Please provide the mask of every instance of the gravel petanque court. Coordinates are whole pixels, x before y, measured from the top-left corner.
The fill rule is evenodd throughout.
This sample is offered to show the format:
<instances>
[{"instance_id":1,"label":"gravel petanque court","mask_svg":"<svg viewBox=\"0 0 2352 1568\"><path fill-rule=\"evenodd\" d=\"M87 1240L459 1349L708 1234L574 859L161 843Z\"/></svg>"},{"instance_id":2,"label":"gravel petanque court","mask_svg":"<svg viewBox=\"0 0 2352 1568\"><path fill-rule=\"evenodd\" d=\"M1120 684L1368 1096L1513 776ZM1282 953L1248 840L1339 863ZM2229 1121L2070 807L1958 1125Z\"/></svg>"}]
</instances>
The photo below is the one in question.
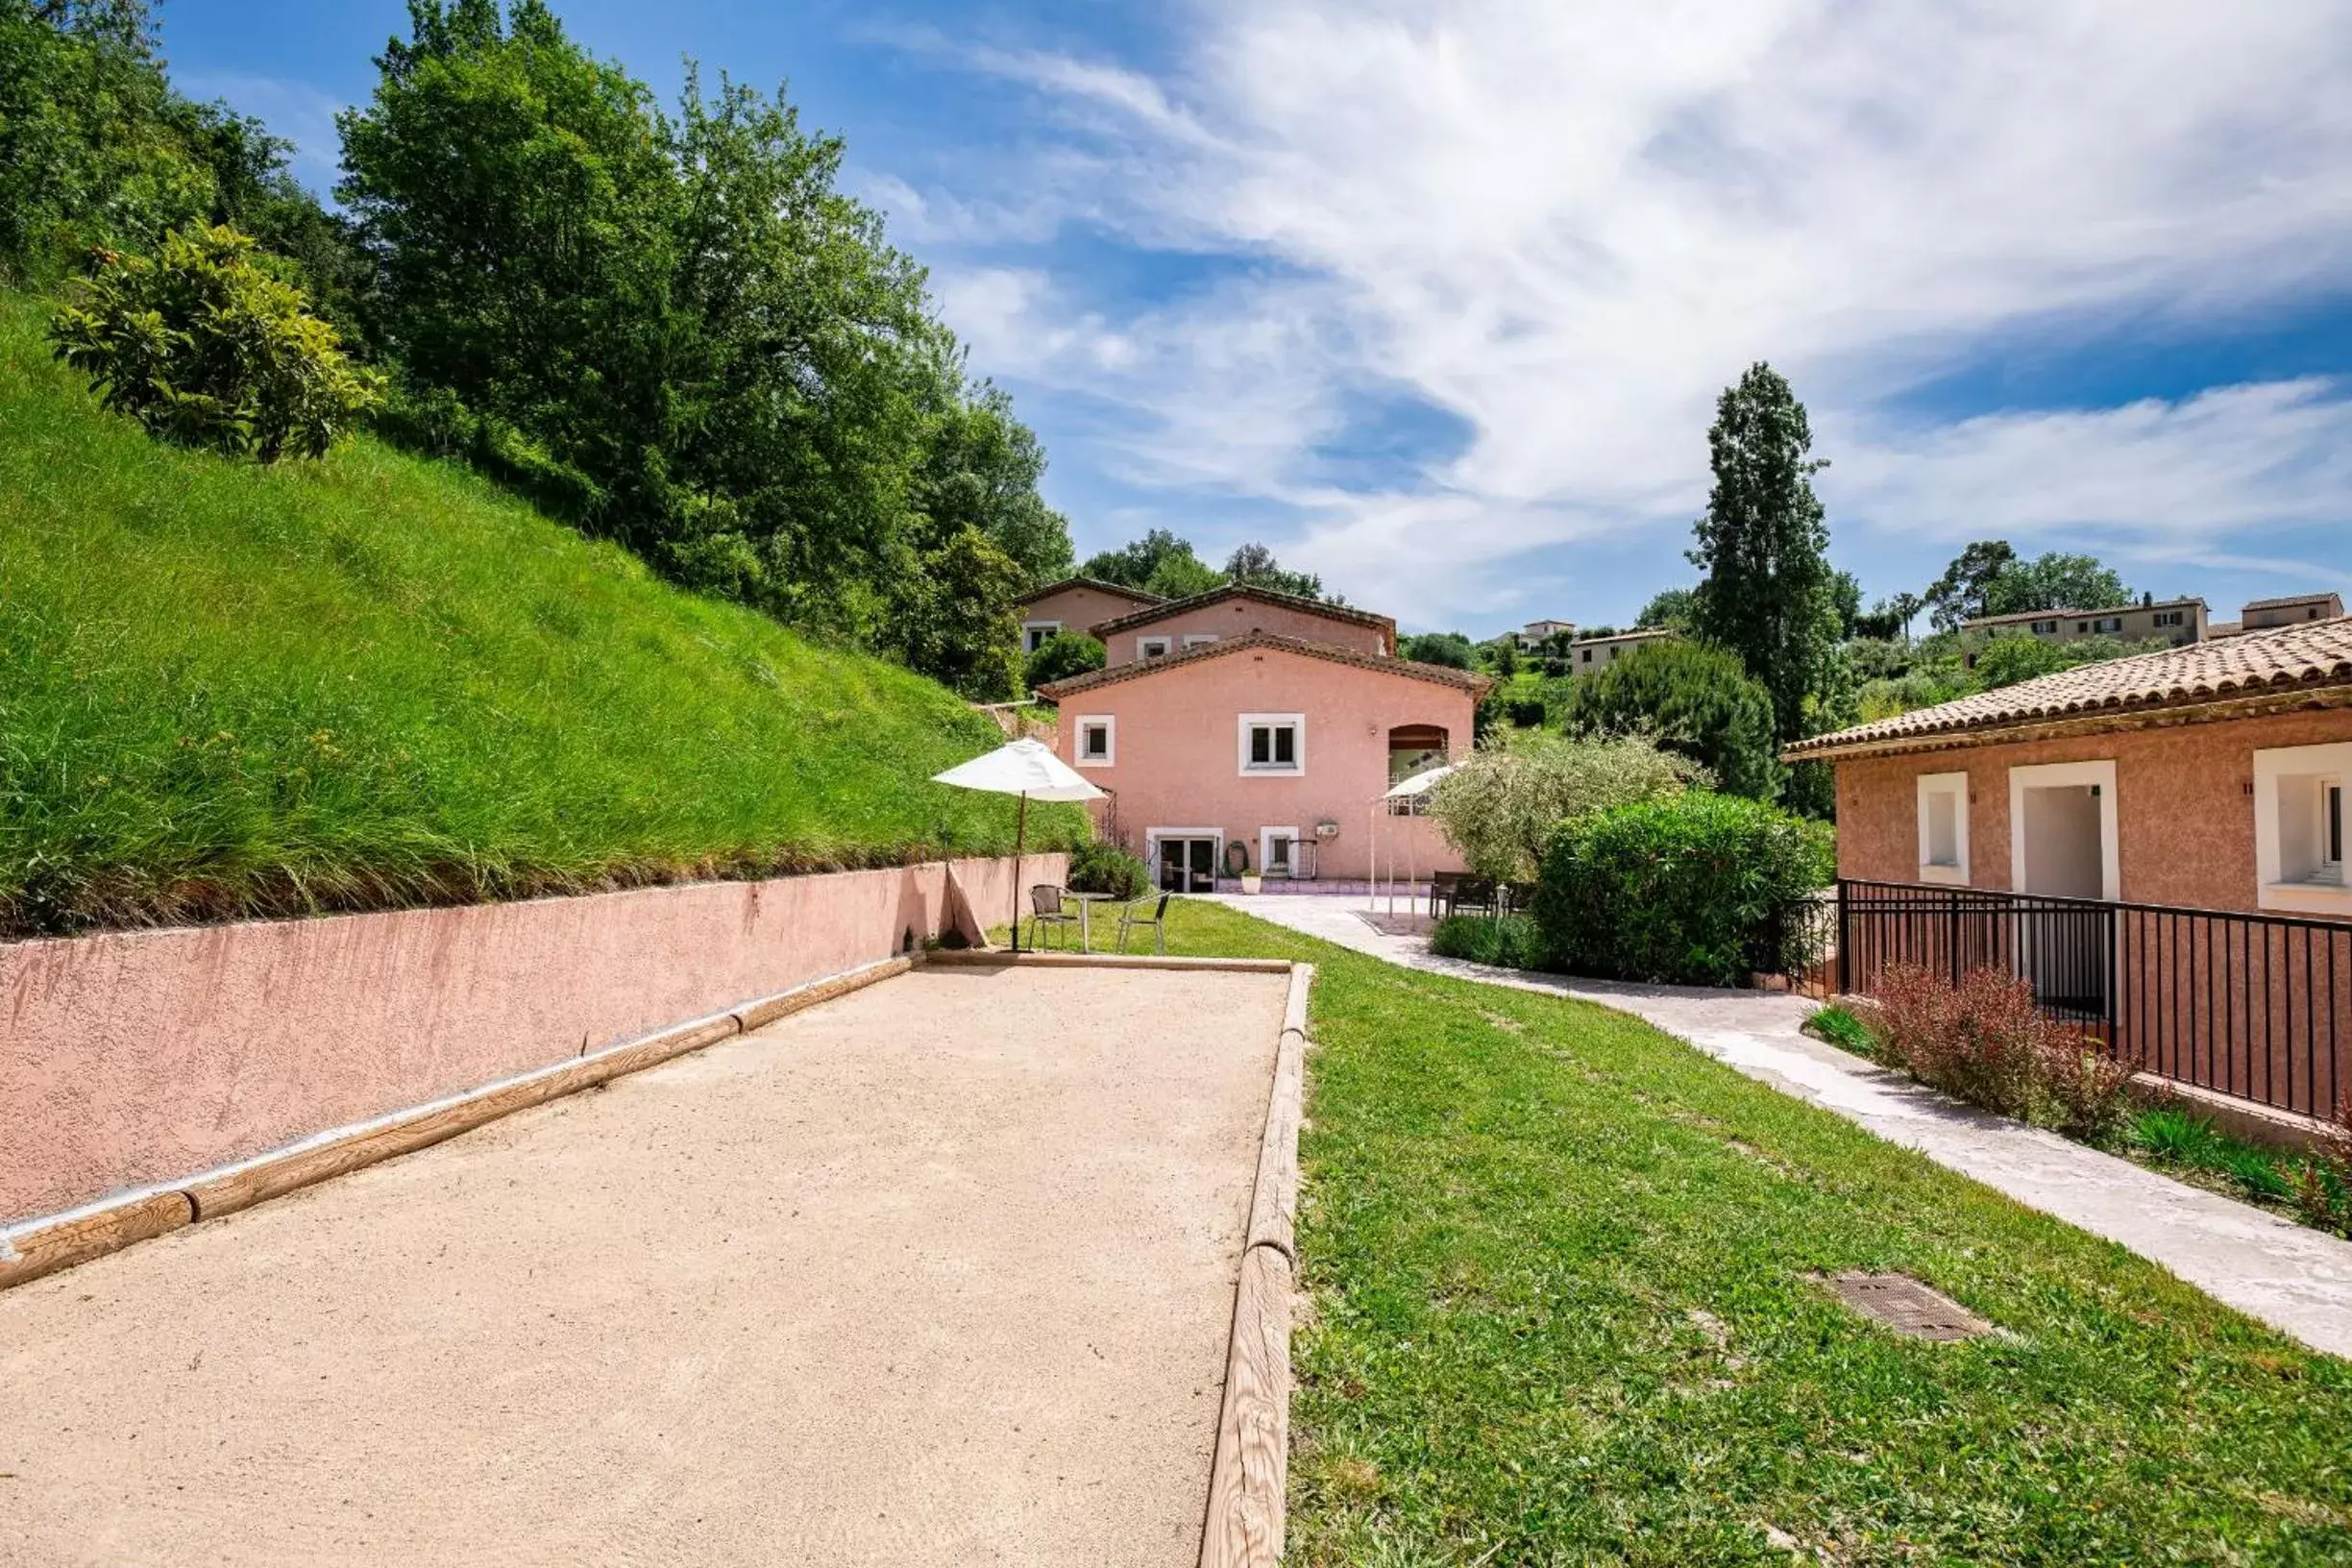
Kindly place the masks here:
<instances>
[{"instance_id":1,"label":"gravel petanque court","mask_svg":"<svg viewBox=\"0 0 2352 1568\"><path fill-rule=\"evenodd\" d=\"M0 1293L0 1562L63 1564L1182 1564L1197 1555L1241 1245L1287 982L1280 973L928 968L422 1151Z\"/></svg>"}]
</instances>

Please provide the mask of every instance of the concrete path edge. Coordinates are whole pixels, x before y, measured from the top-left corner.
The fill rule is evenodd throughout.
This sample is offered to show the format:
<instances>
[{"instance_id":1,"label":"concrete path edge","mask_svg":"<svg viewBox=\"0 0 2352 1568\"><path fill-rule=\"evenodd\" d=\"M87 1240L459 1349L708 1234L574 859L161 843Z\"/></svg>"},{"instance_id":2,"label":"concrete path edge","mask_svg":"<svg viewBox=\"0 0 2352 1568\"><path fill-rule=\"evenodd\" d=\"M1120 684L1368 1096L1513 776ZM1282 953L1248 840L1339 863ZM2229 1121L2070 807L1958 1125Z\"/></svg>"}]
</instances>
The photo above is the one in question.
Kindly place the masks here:
<instances>
[{"instance_id":1,"label":"concrete path edge","mask_svg":"<svg viewBox=\"0 0 2352 1568\"><path fill-rule=\"evenodd\" d=\"M203 1219L218 1217L309 1185L445 1140L507 1115L635 1072L909 970L917 960L904 955L870 963L560 1062L367 1120L326 1130L255 1157L0 1229L0 1289L24 1284Z\"/></svg>"}]
</instances>

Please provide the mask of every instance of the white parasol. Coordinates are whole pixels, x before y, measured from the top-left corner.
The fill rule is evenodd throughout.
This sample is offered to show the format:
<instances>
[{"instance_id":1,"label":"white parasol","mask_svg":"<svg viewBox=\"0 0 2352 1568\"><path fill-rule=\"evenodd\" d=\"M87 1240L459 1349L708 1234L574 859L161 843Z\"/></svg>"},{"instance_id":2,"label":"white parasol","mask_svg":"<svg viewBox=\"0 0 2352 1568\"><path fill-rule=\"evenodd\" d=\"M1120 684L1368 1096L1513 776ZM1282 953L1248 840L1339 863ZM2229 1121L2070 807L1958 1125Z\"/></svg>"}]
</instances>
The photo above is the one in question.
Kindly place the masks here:
<instances>
[{"instance_id":1,"label":"white parasol","mask_svg":"<svg viewBox=\"0 0 2352 1568\"><path fill-rule=\"evenodd\" d=\"M934 776L932 781L962 788L1019 796L1012 913L1013 951L1019 951L1020 864L1025 848L1026 807L1030 799L1062 802L1100 799L1106 794L1061 761L1050 748L1033 738L1022 738Z\"/></svg>"}]
</instances>

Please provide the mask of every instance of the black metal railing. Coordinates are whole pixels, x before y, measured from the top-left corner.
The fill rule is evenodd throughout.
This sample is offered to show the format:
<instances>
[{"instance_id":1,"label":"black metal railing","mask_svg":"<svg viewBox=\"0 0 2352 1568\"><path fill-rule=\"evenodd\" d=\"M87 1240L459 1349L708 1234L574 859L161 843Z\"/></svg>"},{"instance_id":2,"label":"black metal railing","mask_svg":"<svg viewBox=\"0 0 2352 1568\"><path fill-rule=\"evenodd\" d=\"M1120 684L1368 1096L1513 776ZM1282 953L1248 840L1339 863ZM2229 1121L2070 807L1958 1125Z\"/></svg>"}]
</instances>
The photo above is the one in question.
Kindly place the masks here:
<instances>
[{"instance_id":1,"label":"black metal railing","mask_svg":"<svg viewBox=\"0 0 2352 1568\"><path fill-rule=\"evenodd\" d=\"M1975 889L1845 880L1837 885L1836 989L1868 995L1891 962L1921 966L1956 981L1974 968L1995 968L2026 978L2043 1012L2078 1026L2116 1058L2167 1078L2305 1115L2325 1116L2335 1111L2352 1077L2352 923L2290 917L1999 893Z\"/></svg>"}]
</instances>

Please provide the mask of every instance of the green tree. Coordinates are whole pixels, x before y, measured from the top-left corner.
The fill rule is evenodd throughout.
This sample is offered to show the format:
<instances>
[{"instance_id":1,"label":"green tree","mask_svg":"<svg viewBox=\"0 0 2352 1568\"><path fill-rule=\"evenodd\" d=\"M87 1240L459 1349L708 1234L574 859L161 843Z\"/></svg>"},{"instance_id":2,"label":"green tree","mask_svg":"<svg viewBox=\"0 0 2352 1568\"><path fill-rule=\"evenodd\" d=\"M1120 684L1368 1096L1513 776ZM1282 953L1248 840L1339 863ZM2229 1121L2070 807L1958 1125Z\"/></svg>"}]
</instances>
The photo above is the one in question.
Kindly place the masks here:
<instances>
[{"instance_id":1,"label":"green tree","mask_svg":"<svg viewBox=\"0 0 2352 1568\"><path fill-rule=\"evenodd\" d=\"M1696 595L1693 589L1676 588L1658 592L1644 607L1637 618L1636 625L1645 627L1665 627L1689 632L1695 625Z\"/></svg>"},{"instance_id":2,"label":"green tree","mask_svg":"<svg viewBox=\"0 0 2352 1568\"><path fill-rule=\"evenodd\" d=\"M691 64L675 116L663 115L642 83L575 45L542 0L411 0L411 37L388 43L372 101L343 116L345 200L372 260L371 317L403 365L402 424L490 466L696 587L747 600L784 619L889 649L967 692L1012 682L1018 650L1001 643L1013 592L1067 570L1067 526L1036 494L1044 456L999 389L970 382L954 337L934 318L921 269L888 244L879 215L839 190L843 144L803 131L791 105L723 78L709 93ZM956 590L913 580L934 571Z\"/></svg>"},{"instance_id":3,"label":"green tree","mask_svg":"<svg viewBox=\"0 0 2352 1568\"><path fill-rule=\"evenodd\" d=\"M1976 656L1970 671L1970 685L1979 691L1997 689L2068 669L2086 661L2072 656L2070 647L2025 635L1995 636Z\"/></svg>"},{"instance_id":4,"label":"green tree","mask_svg":"<svg viewBox=\"0 0 2352 1568\"><path fill-rule=\"evenodd\" d=\"M1993 577L1984 594L1984 614L2002 615L2055 609L2092 610L2126 604L2135 597L2118 574L2091 555L2051 551L2029 560L2016 560Z\"/></svg>"},{"instance_id":5,"label":"green tree","mask_svg":"<svg viewBox=\"0 0 2352 1568\"><path fill-rule=\"evenodd\" d=\"M1046 684L1103 668L1108 660L1103 643L1082 633L1063 629L1047 640L1028 656L1025 678L1028 688L1033 691Z\"/></svg>"},{"instance_id":6,"label":"green tree","mask_svg":"<svg viewBox=\"0 0 2352 1568\"><path fill-rule=\"evenodd\" d=\"M1228 559L1224 568L1224 578L1231 582L1247 584L1303 598L1324 600L1331 602L1343 602L1338 596L1326 594L1319 575L1283 569L1270 549L1261 544L1252 543L1239 546Z\"/></svg>"},{"instance_id":7,"label":"green tree","mask_svg":"<svg viewBox=\"0 0 2352 1568\"><path fill-rule=\"evenodd\" d=\"M136 417L153 434L272 463L283 455L323 456L338 433L377 400L373 381L347 363L331 325L307 313L303 293L256 266L254 240L224 226L185 233L168 233L156 259L105 253L98 274L54 318L49 331L57 355L102 387L106 407Z\"/></svg>"},{"instance_id":8,"label":"green tree","mask_svg":"<svg viewBox=\"0 0 2352 1568\"><path fill-rule=\"evenodd\" d=\"M1191 545L1165 528L1155 528L1124 547L1096 553L1080 566L1080 575L1173 599L1188 597L1213 589L1223 580L1213 569L1200 561Z\"/></svg>"},{"instance_id":9,"label":"green tree","mask_svg":"<svg viewBox=\"0 0 2352 1568\"><path fill-rule=\"evenodd\" d=\"M1408 635L1400 639L1399 653L1404 659L1467 671L1475 668L1475 650L1468 637L1460 632L1429 632Z\"/></svg>"},{"instance_id":10,"label":"green tree","mask_svg":"<svg viewBox=\"0 0 2352 1568\"><path fill-rule=\"evenodd\" d=\"M1776 756L1770 692L1747 674L1737 656L1724 649L1676 638L1652 643L1572 683L1563 717L1568 734L1590 738L1641 734L1708 769L1723 790L1766 801L1780 792L1783 771Z\"/></svg>"},{"instance_id":11,"label":"green tree","mask_svg":"<svg viewBox=\"0 0 2352 1568\"><path fill-rule=\"evenodd\" d=\"M313 306L351 339L359 259L343 226L294 181L286 166L291 145L220 105L195 104L172 88L157 52L151 7L142 0L0 0L0 272L47 280L95 247L149 253L167 231L229 224L257 238L265 251L253 263L305 289Z\"/></svg>"},{"instance_id":12,"label":"green tree","mask_svg":"<svg viewBox=\"0 0 2352 1568\"><path fill-rule=\"evenodd\" d=\"M1858 634L1857 627L1864 614L1861 584L1852 573L1838 569L1831 576L1830 596L1837 613L1840 639L1849 639Z\"/></svg>"},{"instance_id":13,"label":"green tree","mask_svg":"<svg viewBox=\"0 0 2352 1568\"><path fill-rule=\"evenodd\" d=\"M1010 398L998 388L985 384L970 398L953 399L934 420L913 493L916 507L932 521L977 527L1021 568L1029 588L1071 576L1073 555L1066 518L1044 503L1038 489L1046 464L1042 448L1032 431L1013 416Z\"/></svg>"},{"instance_id":14,"label":"green tree","mask_svg":"<svg viewBox=\"0 0 2352 1568\"><path fill-rule=\"evenodd\" d=\"M910 570L897 574L893 583L896 599L879 645L914 668L975 701L1005 700L1017 695L1023 667L1020 626L1012 603L1026 582L1023 570L978 527L966 525L941 529Z\"/></svg>"},{"instance_id":15,"label":"green tree","mask_svg":"<svg viewBox=\"0 0 2352 1568\"><path fill-rule=\"evenodd\" d=\"M1783 744L1805 735L1834 676L1833 654L1841 630L1836 586L1825 554L1827 532L1810 479L1824 461L1809 457L1811 436L1806 412L1783 378L1760 362L1722 395L1709 441L1714 481L1706 514L1694 526L1699 543L1688 557L1707 575L1695 592L1694 624L1698 636L1730 649L1772 695L1776 740Z\"/></svg>"},{"instance_id":16,"label":"green tree","mask_svg":"<svg viewBox=\"0 0 2352 1568\"><path fill-rule=\"evenodd\" d=\"M1923 597L1924 607L1929 610L1933 626L1940 631L1956 631L1964 622L1989 613L1986 605L1995 581L2016 563L2016 551L2004 540L1988 540L1970 543L1926 591Z\"/></svg>"}]
</instances>

